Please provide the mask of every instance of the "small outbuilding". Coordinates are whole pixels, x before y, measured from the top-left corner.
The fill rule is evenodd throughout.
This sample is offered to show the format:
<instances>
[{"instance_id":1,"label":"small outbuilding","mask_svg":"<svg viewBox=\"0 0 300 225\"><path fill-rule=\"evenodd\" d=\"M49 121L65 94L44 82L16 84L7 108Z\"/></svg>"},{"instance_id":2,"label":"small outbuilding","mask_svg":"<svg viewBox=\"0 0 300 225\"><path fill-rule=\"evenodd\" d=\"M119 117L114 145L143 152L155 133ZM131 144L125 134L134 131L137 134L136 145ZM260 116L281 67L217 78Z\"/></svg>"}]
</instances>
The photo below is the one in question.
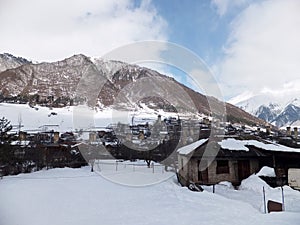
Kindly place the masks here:
<instances>
[{"instance_id":1,"label":"small outbuilding","mask_svg":"<svg viewBox=\"0 0 300 225\"><path fill-rule=\"evenodd\" d=\"M270 157L255 148L248 148L247 146L252 144L251 142L247 143L247 141L234 139L235 138L222 139L214 138L212 139L203 139L178 149L178 177L181 184L185 186L192 182L193 183L209 185L218 183L222 181L229 181L233 183L233 185L239 185L242 180L254 173L258 172L261 167L260 161L265 158Z\"/></svg>"}]
</instances>

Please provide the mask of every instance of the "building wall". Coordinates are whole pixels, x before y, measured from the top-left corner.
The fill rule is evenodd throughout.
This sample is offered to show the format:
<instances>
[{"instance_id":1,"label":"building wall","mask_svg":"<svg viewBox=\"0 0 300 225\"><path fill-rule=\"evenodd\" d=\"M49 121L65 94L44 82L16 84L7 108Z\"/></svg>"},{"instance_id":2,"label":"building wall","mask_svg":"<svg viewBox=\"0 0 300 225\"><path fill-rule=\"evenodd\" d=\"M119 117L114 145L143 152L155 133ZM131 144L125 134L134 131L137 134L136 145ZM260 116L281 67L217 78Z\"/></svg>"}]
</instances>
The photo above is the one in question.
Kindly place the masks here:
<instances>
[{"instance_id":1,"label":"building wall","mask_svg":"<svg viewBox=\"0 0 300 225\"><path fill-rule=\"evenodd\" d=\"M179 175L185 179L187 180L189 179L189 175L188 172L190 167L191 167L189 162L189 158L186 158L188 157L182 155L178 155L178 163Z\"/></svg>"},{"instance_id":2,"label":"building wall","mask_svg":"<svg viewBox=\"0 0 300 225\"><path fill-rule=\"evenodd\" d=\"M229 169L229 173L225 173L219 174L216 173L217 169L217 162L215 159L210 165L208 168L208 178L209 178L208 182L211 183L218 183L222 181L238 182L237 164L237 161L228 161Z\"/></svg>"},{"instance_id":3,"label":"building wall","mask_svg":"<svg viewBox=\"0 0 300 225\"><path fill-rule=\"evenodd\" d=\"M259 161L257 160L251 160L250 163L250 171L253 175L253 173L258 173L260 169L261 169L259 165Z\"/></svg>"},{"instance_id":4,"label":"building wall","mask_svg":"<svg viewBox=\"0 0 300 225\"><path fill-rule=\"evenodd\" d=\"M217 174L217 161L213 160L207 169L208 179L208 183L206 184L214 184L218 183L222 181L229 181L233 183L238 183L241 181L239 178L238 164L238 160L229 160L228 163L229 169L229 173L225 173ZM190 181L198 183L202 182L198 179L199 163L199 159L194 158L190 159L188 157L179 155L178 157L179 169L179 175L186 181ZM250 167L250 174L252 174L258 172L259 168L259 163L257 159L251 159L250 161L249 159Z\"/></svg>"}]
</instances>

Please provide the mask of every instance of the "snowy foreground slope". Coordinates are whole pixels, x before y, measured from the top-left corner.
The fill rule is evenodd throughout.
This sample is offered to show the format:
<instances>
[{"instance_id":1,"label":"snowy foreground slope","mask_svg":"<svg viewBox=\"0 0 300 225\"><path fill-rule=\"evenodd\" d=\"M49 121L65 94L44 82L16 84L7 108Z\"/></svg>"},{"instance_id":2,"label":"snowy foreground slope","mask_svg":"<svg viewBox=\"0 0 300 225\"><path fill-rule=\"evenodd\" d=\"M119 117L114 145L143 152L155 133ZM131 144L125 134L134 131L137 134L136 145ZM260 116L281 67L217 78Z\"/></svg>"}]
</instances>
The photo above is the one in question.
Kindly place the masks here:
<instances>
[{"instance_id":1,"label":"snowy foreground slope","mask_svg":"<svg viewBox=\"0 0 300 225\"><path fill-rule=\"evenodd\" d=\"M300 193L285 187L287 206L287 211L279 213L263 214L260 208L262 203L262 196L253 188L260 184L255 176L244 182L242 190L237 191L232 189L225 183L216 186L216 194L210 193L210 187L205 187L206 191L202 192L192 192L178 185L174 176L167 180L158 184L139 187L132 187L113 183L94 173L91 173L89 167L78 169L64 168L6 177L0 180L0 225L69 225L98 224L113 225L118 224L131 225L170 224L174 225L211 224L221 225L226 224L238 225L245 224L278 224L282 225L289 224L299 224L300 218ZM280 190L267 188L267 197L272 195L280 197ZM133 180L132 174L123 174Z\"/></svg>"}]
</instances>

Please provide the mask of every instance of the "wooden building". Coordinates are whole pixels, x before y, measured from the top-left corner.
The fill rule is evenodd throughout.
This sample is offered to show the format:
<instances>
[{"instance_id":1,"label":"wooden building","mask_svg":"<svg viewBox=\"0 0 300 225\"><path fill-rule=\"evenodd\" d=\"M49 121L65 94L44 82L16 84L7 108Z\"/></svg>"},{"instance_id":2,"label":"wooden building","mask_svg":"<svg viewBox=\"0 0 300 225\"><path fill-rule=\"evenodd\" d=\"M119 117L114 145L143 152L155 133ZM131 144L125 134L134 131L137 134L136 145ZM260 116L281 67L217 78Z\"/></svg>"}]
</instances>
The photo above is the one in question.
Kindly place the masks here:
<instances>
[{"instance_id":1,"label":"wooden building","mask_svg":"<svg viewBox=\"0 0 300 225\"><path fill-rule=\"evenodd\" d=\"M264 166L274 167L276 176L273 180L269 180L272 186L279 186L286 185L288 180L288 170L291 168L300 168L300 148L294 148L282 145L265 140L251 139L242 139L242 137L237 138L230 138L220 139L216 138L210 139L203 139L178 149L178 176L179 180L182 185L187 185L191 182L202 184L215 184L221 181L230 181L235 185L239 185L241 181L250 175L259 171Z\"/></svg>"},{"instance_id":2,"label":"wooden building","mask_svg":"<svg viewBox=\"0 0 300 225\"><path fill-rule=\"evenodd\" d=\"M185 186L191 182L209 185L218 183L222 181L229 181L238 186L242 180L254 173L258 172L260 168L260 160L268 156L259 151L252 149L250 150L238 145L236 145L235 149L230 148L226 148L226 146L222 146L222 140L215 139L213 140L203 139L196 142L178 149L178 168L179 166L178 176L180 183Z\"/></svg>"}]
</instances>

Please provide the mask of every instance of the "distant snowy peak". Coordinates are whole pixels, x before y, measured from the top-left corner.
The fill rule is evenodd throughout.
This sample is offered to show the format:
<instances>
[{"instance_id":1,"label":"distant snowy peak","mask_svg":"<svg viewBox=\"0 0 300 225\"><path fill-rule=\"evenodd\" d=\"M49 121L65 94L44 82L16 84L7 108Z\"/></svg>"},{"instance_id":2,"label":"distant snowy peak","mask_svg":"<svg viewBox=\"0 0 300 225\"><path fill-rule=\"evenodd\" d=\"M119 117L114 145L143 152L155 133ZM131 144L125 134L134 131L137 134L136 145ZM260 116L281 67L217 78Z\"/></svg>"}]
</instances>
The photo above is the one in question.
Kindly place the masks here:
<instances>
[{"instance_id":1,"label":"distant snowy peak","mask_svg":"<svg viewBox=\"0 0 300 225\"><path fill-rule=\"evenodd\" d=\"M274 121L271 122L275 123L277 127L290 126L295 126L295 123L299 123L297 122L300 121L300 107L296 106L292 104L288 104L284 109L276 118Z\"/></svg>"},{"instance_id":2,"label":"distant snowy peak","mask_svg":"<svg viewBox=\"0 0 300 225\"><path fill-rule=\"evenodd\" d=\"M291 102L289 104L299 107L300 107L300 95L298 99L298 97L291 100Z\"/></svg>"},{"instance_id":3,"label":"distant snowy peak","mask_svg":"<svg viewBox=\"0 0 300 225\"><path fill-rule=\"evenodd\" d=\"M254 96L250 98L237 103L235 105L257 117L266 121L278 127L292 126L296 126L296 124L300 124L300 93L298 94L292 93L294 94L284 95L279 96L268 94L262 94Z\"/></svg>"},{"instance_id":4,"label":"distant snowy peak","mask_svg":"<svg viewBox=\"0 0 300 225\"><path fill-rule=\"evenodd\" d=\"M268 95L254 95L256 96L252 96L249 98L239 102L236 102L235 105L252 114L255 114L259 107L263 105L264 106L269 107L269 105L276 105L279 103L275 103L273 100L272 96Z\"/></svg>"},{"instance_id":5,"label":"distant snowy peak","mask_svg":"<svg viewBox=\"0 0 300 225\"><path fill-rule=\"evenodd\" d=\"M2 53L4 54L0 54L0 72L2 72L6 70L16 68L22 65L32 63L26 59L25 59L21 57L16 57L8 53Z\"/></svg>"},{"instance_id":6,"label":"distant snowy peak","mask_svg":"<svg viewBox=\"0 0 300 225\"><path fill-rule=\"evenodd\" d=\"M261 105L254 114L255 115L260 118L268 122L271 122L276 118L277 114L273 107L269 105L270 106Z\"/></svg>"}]
</instances>

